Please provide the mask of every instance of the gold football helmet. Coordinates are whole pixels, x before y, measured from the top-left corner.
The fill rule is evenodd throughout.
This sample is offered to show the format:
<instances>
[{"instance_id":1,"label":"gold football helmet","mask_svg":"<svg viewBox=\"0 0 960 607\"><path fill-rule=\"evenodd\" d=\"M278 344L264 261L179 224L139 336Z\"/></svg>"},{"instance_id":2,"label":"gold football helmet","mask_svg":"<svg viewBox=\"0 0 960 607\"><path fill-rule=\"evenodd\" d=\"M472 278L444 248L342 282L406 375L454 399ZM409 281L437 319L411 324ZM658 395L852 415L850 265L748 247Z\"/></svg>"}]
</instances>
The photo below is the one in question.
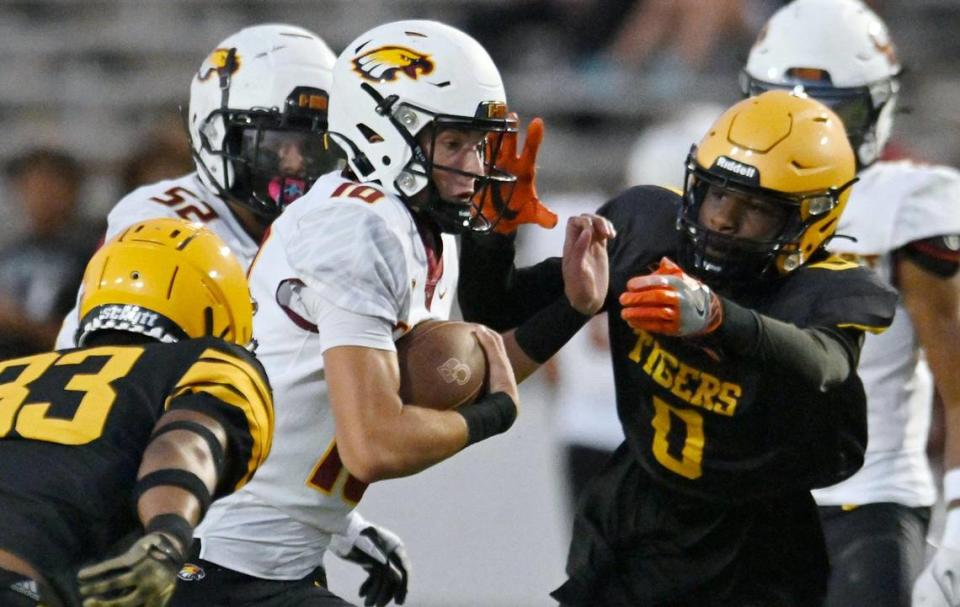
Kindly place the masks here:
<instances>
[{"instance_id":1,"label":"gold football helmet","mask_svg":"<svg viewBox=\"0 0 960 607\"><path fill-rule=\"evenodd\" d=\"M786 274L800 267L833 236L855 179L856 161L842 122L828 107L804 95L777 89L739 102L721 115L688 157L684 196L678 220L681 237L681 262L686 269L705 278L748 280ZM751 198L759 198L787 209L787 218L778 234L767 240L751 240L711 231L699 221L699 212L707 191L712 186Z\"/></svg>"},{"instance_id":2,"label":"gold football helmet","mask_svg":"<svg viewBox=\"0 0 960 607\"><path fill-rule=\"evenodd\" d=\"M215 233L199 224L165 217L136 223L102 246L89 262L84 275L79 310L81 320L76 342L82 346L87 336L96 331L113 330L143 334L164 342L212 335L248 348L252 342L253 304L243 267L225 244Z\"/></svg>"}]
</instances>

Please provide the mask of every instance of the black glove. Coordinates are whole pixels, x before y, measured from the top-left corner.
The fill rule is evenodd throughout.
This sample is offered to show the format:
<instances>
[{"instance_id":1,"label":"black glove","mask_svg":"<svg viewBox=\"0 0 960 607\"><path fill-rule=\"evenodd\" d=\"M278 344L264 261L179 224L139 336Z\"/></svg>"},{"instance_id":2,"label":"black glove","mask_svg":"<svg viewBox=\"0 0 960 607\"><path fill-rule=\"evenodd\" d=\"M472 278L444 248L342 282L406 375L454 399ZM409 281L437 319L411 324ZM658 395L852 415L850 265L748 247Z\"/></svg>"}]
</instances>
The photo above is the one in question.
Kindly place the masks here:
<instances>
[{"instance_id":1,"label":"black glove","mask_svg":"<svg viewBox=\"0 0 960 607\"><path fill-rule=\"evenodd\" d=\"M177 578L177 574L184 560L183 552L172 537L162 532L153 532L140 537L123 553L110 559L82 568L77 576L84 607L164 607L173 593Z\"/></svg>"},{"instance_id":2,"label":"black glove","mask_svg":"<svg viewBox=\"0 0 960 607\"><path fill-rule=\"evenodd\" d=\"M368 572L368 578L360 587L359 594L364 600L364 607L384 607L392 600L399 605L403 605L407 592L410 564L402 541L397 535L386 529L365 521L357 512L352 513L349 527L345 533L332 536L330 547L334 553L344 559L361 565Z\"/></svg>"}]
</instances>

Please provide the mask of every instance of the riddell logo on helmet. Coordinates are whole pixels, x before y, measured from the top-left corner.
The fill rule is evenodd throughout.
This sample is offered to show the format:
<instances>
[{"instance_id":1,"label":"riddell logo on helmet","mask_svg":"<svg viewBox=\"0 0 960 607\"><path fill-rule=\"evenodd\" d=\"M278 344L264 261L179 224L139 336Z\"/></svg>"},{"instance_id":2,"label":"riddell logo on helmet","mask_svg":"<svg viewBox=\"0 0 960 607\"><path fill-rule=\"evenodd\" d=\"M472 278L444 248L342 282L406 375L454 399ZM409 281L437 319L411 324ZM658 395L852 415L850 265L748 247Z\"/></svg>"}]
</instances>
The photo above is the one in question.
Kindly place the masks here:
<instances>
[{"instance_id":1,"label":"riddell logo on helmet","mask_svg":"<svg viewBox=\"0 0 960 607\"><path fill-rule=\"evenodd\" d=\"M716 161L716 166L726 171L753 180L757 175L757 168L739 162L723 156L719 156Z\"/></svg>"},{"instance_id":2,"label":"riddell logo on helmet","mask_svg":"<svg viewBox=\"0 0 960 607\"><path fill-rule=\"evenodd\" d=\"M201 67L197 76L200 81L205 81L214 73L219 73L228 68L230 76L240 68L240 58L238 54L234 52L231 59L230 49L224 48L217 48L211 54ZM230 63L228 67L228 60Z\"/></svg>"},{"instance_id":3,"label":"riddell logo on helmet","mask_svg":"<svg viewBox=\"0 0 960 607\"><path fill-rule=\"evenodd\" d=\"M364 79L374 82L391 82L396 80L398 73L401 73L415 81L421 75L431 74L435 66L428 56L407 48L396 46L385 46L367 52L353 59L354 70Z\"/></svg>"}]
</instances>

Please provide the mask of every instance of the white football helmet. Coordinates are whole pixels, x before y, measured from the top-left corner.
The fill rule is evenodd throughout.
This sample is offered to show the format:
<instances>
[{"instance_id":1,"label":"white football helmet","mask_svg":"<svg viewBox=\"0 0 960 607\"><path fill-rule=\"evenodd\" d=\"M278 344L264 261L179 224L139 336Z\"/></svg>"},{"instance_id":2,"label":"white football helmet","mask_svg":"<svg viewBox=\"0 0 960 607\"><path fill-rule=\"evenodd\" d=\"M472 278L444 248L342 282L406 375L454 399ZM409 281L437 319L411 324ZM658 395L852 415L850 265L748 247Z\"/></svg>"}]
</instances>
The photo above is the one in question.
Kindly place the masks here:
<instances>
[{"instance_id":1,"label":"white football helmet","mask_svg":"<svg viewBox=\"0 0 960 607\"><path fill-rule=\"evenodd\" d=\"M486 187L513 184L513 177L493 167L502 133L516 130L516 120L508 117L504 88L498 69L483 47L464 32L438 22L412 19L381 25L361 35L347 46L335 63L329 114L330 133L347 155L347 160L357 179L363 182L377 182L387 191L401 197L408 205L433 217L444 231L483 230L490 226L478 211ZM475 193L470 202L441 200L431 180L431 170L463 171L436 165L417 140L417 135L426 127L432 128L434 138L439 131L450 128L484 132L488 134L484 151L484 174L476 176ZM415 205L409 198L430 187L429 202Z\"/></svg>"},{"instance_id":2,"label":"white football helmet","mask_svg":"<svg viewBox=\"0 0 960 607\"><path fill-rule=\"evenodd\" d=\"M300 27L283 24L266 24L245 28L223 40L204 61L192 81L189 107L188 128L198 175L205 185L229 201L243 206L268 219L277 215L283 207L304 193L316 178L342 164L339 152L326 138L328 96L335 55L317 35Z\"/></svg>"},{"instance_id":3,"label":"white football helmet","mask_svg":"<svg viewBox=\"0 0 960 607\"><path fill-rule=\"evenodd\" d=\"M775 13L758 36L741 77L742 92L751 96L772 88L802 88L811 96L831 107L843 120L861 168L869 166L879 157L890 136L898 91L901 68L884 22L860 0L795 0Z\"/></svg>"}]
</instances>

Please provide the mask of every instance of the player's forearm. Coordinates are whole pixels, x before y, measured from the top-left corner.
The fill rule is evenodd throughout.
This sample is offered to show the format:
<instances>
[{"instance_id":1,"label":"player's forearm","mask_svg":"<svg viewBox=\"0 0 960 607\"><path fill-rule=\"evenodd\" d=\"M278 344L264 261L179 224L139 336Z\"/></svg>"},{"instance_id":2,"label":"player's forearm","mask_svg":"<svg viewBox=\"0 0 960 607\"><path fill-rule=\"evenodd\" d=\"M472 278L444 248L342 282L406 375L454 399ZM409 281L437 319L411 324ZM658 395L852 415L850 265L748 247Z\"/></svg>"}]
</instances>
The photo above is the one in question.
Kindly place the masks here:
<instances>
[{"instance_id":1,"label":"player's forearm","mask_svg":"<svg viewBox=\"0 0 960 607\"><path fill-rule=\"evenodd\" d=\"M859 352L859 345L846 333L816 328L801 328L760 314L724 299L723 321L716 333L725 352L760 362L765 366L788 370L802 382L817 390L822 391L846 381L852 371Z\"/></svg>"},{"instance_id":2,"label":"player's forearm","mask_svg":"<svg viewBox=\"0 0 960 607\"><path fill-rule=\"evenodd\" d=\"M390 415L378 415L362 423L345 423L337 426L337 443L344 465L353 476L366 483L411 475L449 458L465 447L468 442L468 428L464 417L452 411L437 411L407 403Z\"/></svg>"},{"instance_id":3,"label":"player's forearm","mask_svg":"<svg viewBox=\"0 0 960 607\"><path fill-rule=\"evenodd\" d=\"M154 473L169 471L194 475L205 487L208 494L212 496L217 485L219 474L218 466L207 441L198 434L188 429L179 429L158 433L150 442L144 452L138 472L138 481ZM141 522L145 524L159 514L178 514L194 525L201 517L204 505L197 495L183 487L165 483L161 483L143 491L138 500L137 507ZM216 435L222 432L218 424L207 416L195 412L178 410L167 412L157 426L157 431L174 421L199 424L209 429Z\"/></svg>"},{"instance_id":4,"label":"player's forearm","mask_svg":"<svg viewBox=\"0 0 960 607\"><path fill-rule=\"evenodd\" d=\"M921 335L921 343L924 348L928 364L933 374L936 386L944 405L945 429L944 463L947 469L960 468L960 319L953 318L927 326Z\"/></svg>"},{"instance_id":5,"label":"player's forearm","mask_svg":"<svg viewBox=\"0 0 960 607\"><path fill-rule=\"evenodd\" d=\"M498 331L504 331L517 327L537 311L562 296L564 287L560 258L552 258L531 267L518 269L514 266L515 250L513 237L491 233L491 235L465 235L462 240L458 289L458 299L465 320L482 323Z\"/></svg>"},{"instance_id":6,"label":"player's forearm","mask_svg":"<svg viewBox=\"0 0 960 607\"><path fill-rule=\"evenodd\" d=\"M944 458L947 469L960 467L960 275L944 276L930 271L909 260L902 260L897 266L902 300L933 375L937 389L944 404L946 433Z\"/></svg>"}]
</instances>

